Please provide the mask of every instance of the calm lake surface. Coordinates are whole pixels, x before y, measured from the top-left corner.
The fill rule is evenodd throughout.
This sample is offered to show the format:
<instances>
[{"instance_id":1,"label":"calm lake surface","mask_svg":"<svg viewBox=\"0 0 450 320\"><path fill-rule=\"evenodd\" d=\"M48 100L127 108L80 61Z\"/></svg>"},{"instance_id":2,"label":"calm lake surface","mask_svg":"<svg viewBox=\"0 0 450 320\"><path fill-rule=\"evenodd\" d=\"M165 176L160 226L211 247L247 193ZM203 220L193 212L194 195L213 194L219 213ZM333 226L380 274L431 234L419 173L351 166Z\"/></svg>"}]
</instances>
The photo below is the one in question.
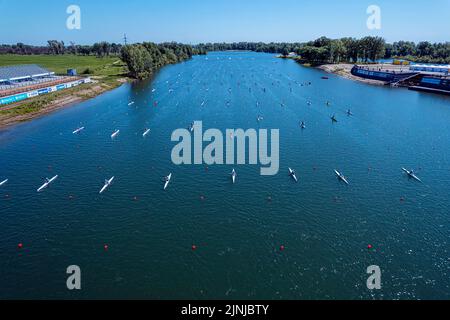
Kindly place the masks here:
<instances>
[{"instance_id":1,"label":"calm lake surface","mask_svg":"<svg viewBox=\"0 0 450 320\"><path fill-rule=\"evenodd\" d=\"M194 57L191 61L163 68L152 81L126 85L98 97L25 124L18 125L0 133L0 182L7 178L9 182L0 188L0 298L30 298L263 299L413 299L450 298L450 98L436 95L367 85L334 76L322 81L322 71L303 67L290 60L276 59L273 55L242 52L223 52ZM260 166L237 166L237 183L232 185L230 175L233 166L174 166L171 161L171 132L178 128L187 128L193 120L202 120L204 129L261 128L280 129L280 173L270 177L259 176ZM66 267L77 264L82 269L82 291L70 292L66 289ZM371 292L366 288L366 268L376 264L382 269L382 290ZM45 178L56 175L60 177L43 194L35 192ZM423 183L415 182L402 173L402 167L415 169ZM113 176L117 179L103 195L98 195L104 180ZM351 183L348 187L336 178L333 169L341 170ZM288 175L288 167L296 168L300 182L296 184ZM174 177L164 193L162 178L172 172ZM79 135L71 134L79 125L87 128ZM109 137L116 129L122 130L114 141ZM141 135L147 127L152 131L145 139ZM299 124L303 119L308 127L301 131ZM330 118L334 113L339 122L333 124ZM350 108L354 115L350 118L345 112ZM257 115L265 117L259 124Z\"/></svg>"}]
</instances>

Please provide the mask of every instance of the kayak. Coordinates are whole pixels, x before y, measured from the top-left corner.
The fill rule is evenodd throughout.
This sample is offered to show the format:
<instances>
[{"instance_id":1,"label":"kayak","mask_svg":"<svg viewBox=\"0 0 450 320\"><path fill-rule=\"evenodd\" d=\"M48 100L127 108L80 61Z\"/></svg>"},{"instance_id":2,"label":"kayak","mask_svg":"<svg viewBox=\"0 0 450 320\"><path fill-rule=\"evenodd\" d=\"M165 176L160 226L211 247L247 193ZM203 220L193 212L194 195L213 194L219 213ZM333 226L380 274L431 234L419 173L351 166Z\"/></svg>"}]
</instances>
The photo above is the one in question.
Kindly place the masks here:
<instances>
[{"instance_id":1,"label":"kayak","mask_svg":"<svg viewBox=\"0 0 450 320\"><path fill-rule=\"evenodd\" d=\"M349 185L349 183L345 177L345 176L340 173L339 171L335 170L334 170L339 179L343 181L345 184Z\"/></svg>"},{"instance_id":2,"label":"kayak","mask_svg":"<svg viewBox=\"0 0 450 320\"><path fill-rule=\"evenodd\" d=\"M295 171L290 168L289 169L289 175L296 181L294 182L298 182L298 181Z\"/></svg>"},{"instance_id":3,"label":"kayak","mask_svg":"<svg viewBox=\"0 0 450 320\"><path fill-rule=\"evenodd\" d=\"M133 101L129 103L128 102L128 106L131 106L136 103Z\"/></svg>"},{"instance_id":4,"label":"kayak","mask_svg":"<svg viewBox=\"0 0 450 320\"><path fill-rule=\"evenodd\" d=\"M120 130L116 130L111 136L112 140L113 139L120 133Z\"/></svg>"},{"instance_id":5,"label":"kayak","mask_svg":"<svg viewBox=\"0 0 450 320\"><path fill-rule=\"evenodd\" d=\"M148 132L149 134L151 130L149 129L148 129L143 133L143 137L146 137L144 136L148 135Z\"/></svg>"},{"instance_id":6,"label":"kayak","mask_svg":"<svg viewBox=\"0 0 450 320\"><path fill-rule=\"evenodd\" d=\"M37 188L37 192L40 192L47 188L48 186L58 178L58 175L54 176L54 177L50 179L46 178L46 182L38 189Z\"/></svg>"},{"instance_id":7,"label":"kayak","mask_svg":"<svg viewBox=\"0 0 450 320\"><path fill-rule=\"evenodd\" d=\"M73 130L73 134L77 134L84 130L86 128L84 127L79 127L81 128L77 128L74 132Z\"/></svg>"},{"instance_id":8,"label":"kayak","mask_svg":"<svg viewBox=\"0 0 450 320\"><path fill-rule=\"evenodd\" d=\"M235 184L236 179L237 175L235 170L233 168L232 174L231 172L232 180L233 184Z\"/></svg>"},{"instance_id":9,"label":"kayak","mask_svg":"<svg viewBox=\"0 0 450 320\"><path fill-rule=\"evenodd\" d=\"M99 194L101 194L111 185L115 178L116 177L113 177L109 180L105 180L105 184L101 190L100 190Z\"/></svg>"},{"instance_id":10,"label":"kayak","mask_svg":"<svg viewBox=\"0 0 450 320\"><path fill-rule=\"evenodd\" d=\"M421 179L416 176L413 171L410 171L404 168L401 169L410 177L419 182L422 182Z\"/></svg>"},{"instance_id":11,"label":"kayak","mask_svg":"<svg viewBox=\"0 0 450 320\"><path fill-rule=\"evenodd\" d=\"M8 182L8 179L5 180L1 182L0 181L0 186L2 186Z\"/></svg>"},{"instance_id":12,"label":"kayak","mask_svg":"<svg viewBox=\"0 0 450 320\"><path fill-rule=\"evenodd\" d=\"M166 190L170 182L172 177L172 173L170 173L169 176L166 177L167 179L164 186L164 190Z\"/></svg>"}]
</instances>

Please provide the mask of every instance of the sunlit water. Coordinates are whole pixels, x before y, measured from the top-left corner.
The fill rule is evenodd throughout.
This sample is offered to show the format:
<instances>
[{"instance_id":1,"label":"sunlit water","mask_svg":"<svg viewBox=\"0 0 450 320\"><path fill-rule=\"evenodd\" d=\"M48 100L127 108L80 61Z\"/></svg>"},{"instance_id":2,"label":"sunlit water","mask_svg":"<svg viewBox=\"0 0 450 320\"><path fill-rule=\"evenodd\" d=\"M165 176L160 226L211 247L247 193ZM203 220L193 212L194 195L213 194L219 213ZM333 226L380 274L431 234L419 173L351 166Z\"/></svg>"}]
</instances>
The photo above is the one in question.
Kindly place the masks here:
<instances>
[{"instance_id":1,"label":"sunlit water","mask_svg":"<svg viewBox=\"0 0 450 320\"><path fill-rule=\"evenodd\" d=\"M70 298L243 299L374 299L450 298L450 99L442 96L367 85L332 76L322 81L323 73L268 54L226 52L194 57L191 61L164 68L152 81L123 86L96 98L0 133L0 180L10 179L0 190L0 298ZM178 128L187 128L193 120L202 120L204 128L280 128L280 174L270 177L260 177L259 166L234 166L238 174L237 183L232 185L230 175L233 166L174 166L171 161L171 132ZM66 267L77 264L82 270L82 291L70 292L66 289ZM366 288L366 268L378 264L382 271L382 289L373 293ZM60 177L43 194L35 192L44 179L56 175ZM414 182L402 173L401 167L414 168L424 183ZM98 193L105 179L116 176L114 184L102 195ZM351 183L348 187L336 178L333 169L341 170ZM300 180L297 185L288 175L288 166L296 169ZM164 193L162 177L172 172L173 180ZM76 136L71 132L81 125L87 128ZM122 130L114 141L110 137L115 129ZM141 135L147 127L152 131L145 139ZM306 121L307 128L301 131L299 121ZM333 124L330 118L334 113L339 122ZM350 118L345 112L350 108L354 115ZM259 114L265 118L259 124L256 119Z\"/></svg>"}]
</instances>

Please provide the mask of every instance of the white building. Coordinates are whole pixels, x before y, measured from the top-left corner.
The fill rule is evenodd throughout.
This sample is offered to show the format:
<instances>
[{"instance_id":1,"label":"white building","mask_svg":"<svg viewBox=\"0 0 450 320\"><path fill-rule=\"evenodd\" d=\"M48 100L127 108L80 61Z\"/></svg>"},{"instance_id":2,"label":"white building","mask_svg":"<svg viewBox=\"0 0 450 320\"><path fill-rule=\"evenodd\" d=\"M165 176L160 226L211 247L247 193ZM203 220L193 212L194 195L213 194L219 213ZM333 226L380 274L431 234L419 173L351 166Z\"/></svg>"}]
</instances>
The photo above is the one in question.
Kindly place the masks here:
<instances>
[{"instance_id":1,"label":"white building","mask_svg":"<svg viewBox=\"0 0 450 320\"><path fill-rule=\"evenodd\" d=\"M441 73L445 74L449 74L450 72L450 65L431 65L417 64L415 65L411 65L410 68L411 71L428 72Z\"/></svg>"}]
</instances>

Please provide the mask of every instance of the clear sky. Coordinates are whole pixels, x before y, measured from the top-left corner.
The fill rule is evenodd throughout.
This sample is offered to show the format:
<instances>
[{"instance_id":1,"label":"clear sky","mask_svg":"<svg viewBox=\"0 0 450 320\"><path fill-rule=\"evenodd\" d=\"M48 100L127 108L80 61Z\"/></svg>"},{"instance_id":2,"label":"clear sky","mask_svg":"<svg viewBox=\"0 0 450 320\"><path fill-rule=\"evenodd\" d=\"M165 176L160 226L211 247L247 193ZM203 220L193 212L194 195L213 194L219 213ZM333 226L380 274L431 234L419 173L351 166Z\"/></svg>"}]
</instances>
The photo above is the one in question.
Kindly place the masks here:
<instances>
[{"instance_id":1,"label":"clear sky","mask_svg":"<svg viewBox=\"0 0 450 320\"><path fill-rule=\"evenodd\" d=\"M91 44L98 41L121 42L125 32L130 42L153 41L153 42L176 41L185 43L214 42L261 41L266 42L301 42L314 39L323 35L334 38L348 36L360 37L368 35L378 35L383 37L389 42L400 40L420 41L425 40L435 42L450 41L450 0L282 0L99 0L0 0L0 43L10 43L22 42L35 45L44 44L50 39L62 40L68 43L72 41L79 44ZM81 30L67 30L66 25L67 15L66 10L70 4L78 5L81 10ZM368 15L366 11L369 5L378 5L381 9L381 30L369 30L366 25Z\"/></svg>"}]
</instances>

